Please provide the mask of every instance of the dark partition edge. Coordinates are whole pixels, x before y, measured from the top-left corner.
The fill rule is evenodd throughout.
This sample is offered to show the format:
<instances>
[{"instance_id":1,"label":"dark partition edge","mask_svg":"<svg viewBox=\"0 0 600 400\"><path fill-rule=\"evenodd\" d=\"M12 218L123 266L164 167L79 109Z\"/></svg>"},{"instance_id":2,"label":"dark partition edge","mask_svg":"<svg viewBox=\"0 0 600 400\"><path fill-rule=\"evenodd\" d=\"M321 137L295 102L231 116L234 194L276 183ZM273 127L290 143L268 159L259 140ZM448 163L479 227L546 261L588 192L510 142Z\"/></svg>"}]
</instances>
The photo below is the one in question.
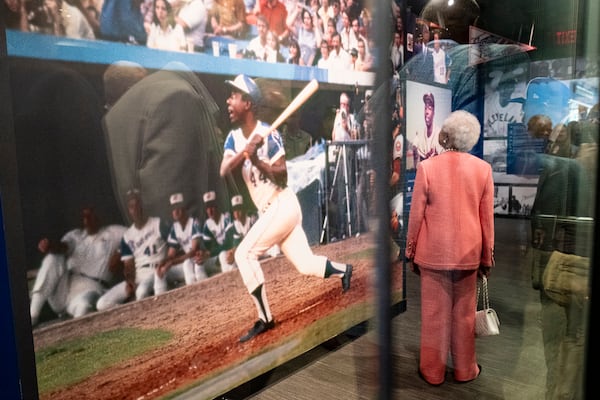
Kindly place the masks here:
<instances>
[{"instance_id":1,"label":"dark partition edge","mask_svg":"<svg viewBox=\"0 0 600 400\"><path fill-rule=\"evenodd\" d=\"M376 307L375 317L378 343L377 388L376 398L380 400L391 399L392 380L391 321L391 277L389 229L390 212L389 208L388 187L391 141L391 113L389 101L381 101L376 112L378 116L375 120L375 140L373 154L385 155L381 157L373 157L373 163L376 173L376 190L381 195L376 196L377 223L376 232L376 241L378 248L375 260L375 267L376 275L375 279ZM384 99L389 99L389 84L391 76L388 64L381 57L377 67L376 86L384 95ZM377 23L376 37L377 54L385 54L389 51L386 44L390 42L390 23ZM374 21L390 21L390 4L383 0L373 0Z\"/></svg>"},{"instance_id":2,"label":"dark partition edge","mask_svg":"<svg viewBox=\"0 0 600 400\"><path fill-rule=\"evenodd\" d=\"M597 272L600 265L600 247L595 244L591 262L590 303L588 311L587 330L586 334L585 353L586 357L585 364L584 389L585 391L584 398L588 399L597 398L600 391L596 379L598 375L596 359L593 355L597 354L598 348L598 340L593 338L598 337L598 324L594 323L598 313L598 294L600 282L600 274ZM597 59L600 55L600 41L598 41L598 27L597 22L600 15L600 4L596 2L583 1L580 9L579 17L584 26L584 38L583 42L586 46L583 56L592 59ZM594 239L592 243L598 244L600 240L600 232L596 221L594 228ZM600 202L597 190L595 196L595 219L600 213ZM600 181L600 176L596 169L596 189Z\"/></svg>"},{"instance_id":3,"label":"dark partition edge","mask_svg":"<svg viewBox=\"0 0 600 400\"><path fill-rule=\"evenodd\" d=\"M29 316L29 304L25 270L19 266L18 254L23 254L20 237L20 214L18 206L18 190L13 126L9 86L10 80L7 58L6 33L3 24L0 24L0 98L3 99L0 109L0 186L0 298L2 342L2 355L0 363L1 383L0 393L3 399L37 399L38 395L32 334ZM4 228L8 226L12 227L9 231Z\"/></svg>"}]
</instances>

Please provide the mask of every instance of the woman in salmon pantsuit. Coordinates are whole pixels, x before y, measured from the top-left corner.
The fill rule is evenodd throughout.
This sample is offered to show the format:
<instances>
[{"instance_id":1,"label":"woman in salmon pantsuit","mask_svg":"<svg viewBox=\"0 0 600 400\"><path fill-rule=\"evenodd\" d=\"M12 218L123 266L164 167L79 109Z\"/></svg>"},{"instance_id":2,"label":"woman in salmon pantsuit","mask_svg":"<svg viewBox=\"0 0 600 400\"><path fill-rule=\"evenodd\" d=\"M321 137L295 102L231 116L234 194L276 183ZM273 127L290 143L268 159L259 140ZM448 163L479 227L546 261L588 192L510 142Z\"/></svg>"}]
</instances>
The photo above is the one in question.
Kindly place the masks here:
<instances>
[{"instance_id":1,"label":"woman in salmon pantsuit","mask_svg":"<svg viewBox=\"0 0 600 400\"><path fill-rule=\"evenodd\" d=\"M475 349L475 318L478 274L488 276L494 263L494 217L493 210L494 188L491 166L481 159L468 153L479 140L481 128L476 117L465 111L454 111L445 121L439 133L439 142L445 150L440 154L418 164L409 217L405 256L412 271L421 277L421 343L418 373L429 385L440 385L445 381L448 353L452 358L454 381L467 382L479 377L481 366L477 364Z\"/></svg>"}]
</instances>

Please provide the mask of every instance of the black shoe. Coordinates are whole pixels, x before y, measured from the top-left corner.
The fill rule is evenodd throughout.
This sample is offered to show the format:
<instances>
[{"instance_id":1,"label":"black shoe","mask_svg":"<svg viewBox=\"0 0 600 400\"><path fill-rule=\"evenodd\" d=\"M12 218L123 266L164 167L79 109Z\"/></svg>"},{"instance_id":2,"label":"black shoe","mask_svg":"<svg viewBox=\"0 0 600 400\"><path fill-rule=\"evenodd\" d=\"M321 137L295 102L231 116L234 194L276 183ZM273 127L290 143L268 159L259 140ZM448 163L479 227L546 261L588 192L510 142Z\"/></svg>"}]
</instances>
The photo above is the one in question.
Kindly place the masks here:
<instances>
[{"instance_id":1,"label":"black shoe","mask_svg":"<svg viewBox=\"0 0 600 400\"><path fill-rule=\"evenodd\" d=\"M480 364L477 364L479 369L479 371L475 378L468 380L463 381L455 379L455 382L461 384L470 382L478 378L482 371L482 368Z\"/></svg>"},{"instance_id":2,"label":"black shoe","mask_svg":"<svg viewBox=\"0 0 600 400\"><path fill-rule=\"evenodd\" d=\"M244 336L240 337L240 342L245 342L266 331L272 329L275 325L274 320L268 321L270 322L265 322L260 318L254 325Z\"/></svg>"},{"instance_id":3,"label":"black shoe","mask_svg":"<svg viewBox=\"0 0 600 400\"><path fill-rule=\"evenodd\" d=\"M349 264L347 264L346 272L345 273L341 279L342 281L342 286L343 292L345 292L350 289L353 266Z\"/></svg>"}]
</instances>

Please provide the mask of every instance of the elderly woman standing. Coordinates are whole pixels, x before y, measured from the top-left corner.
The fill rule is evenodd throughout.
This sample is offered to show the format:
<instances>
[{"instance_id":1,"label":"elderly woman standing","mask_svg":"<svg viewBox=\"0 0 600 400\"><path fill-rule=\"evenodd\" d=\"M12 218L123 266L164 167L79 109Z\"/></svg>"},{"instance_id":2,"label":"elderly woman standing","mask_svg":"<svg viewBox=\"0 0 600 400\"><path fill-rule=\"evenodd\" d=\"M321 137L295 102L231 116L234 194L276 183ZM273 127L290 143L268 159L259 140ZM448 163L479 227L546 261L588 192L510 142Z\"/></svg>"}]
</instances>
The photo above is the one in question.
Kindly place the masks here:
<instances>
[{"instance_id":1,"label":"elderly woman standing","mask_svg":"<svg viewBox=\"0 0 600 400\"><path fill-rule=\"evenodd\" d=\"M419 376L431 385L441 385L445 379L447 356L450 351L454 369L454 381L467 382L477 378L482 369L477 363L475 349L475 318L478 274L488 276L494 263L494 218L493 209L494 187L491 168L488 163L468 153L478 141L481 129L479 122L473 115L465 111L454 111L445 121L439 134L439 141L445 151L420 163L417 168L408 225L406 255L411 270L421 277L421 339Z\"/></svg>"}]
</instances>

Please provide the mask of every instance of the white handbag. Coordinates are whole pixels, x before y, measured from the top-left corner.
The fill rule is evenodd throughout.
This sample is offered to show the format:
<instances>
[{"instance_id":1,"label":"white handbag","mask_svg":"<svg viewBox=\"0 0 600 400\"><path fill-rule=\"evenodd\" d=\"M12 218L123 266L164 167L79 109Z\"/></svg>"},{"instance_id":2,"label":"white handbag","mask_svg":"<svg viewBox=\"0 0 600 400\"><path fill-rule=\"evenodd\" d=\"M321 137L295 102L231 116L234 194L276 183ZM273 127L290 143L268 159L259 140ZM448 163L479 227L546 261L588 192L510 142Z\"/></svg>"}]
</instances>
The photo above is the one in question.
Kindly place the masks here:
<instances>
[{"instance_id":1,"label":"white handbag","mask_svg":"<svg viewBox=\"0 0 600 400\"><path fill-rule=\"evenodd\" d=\"M487 279L484 275L481 280L481 292L479 284L477 290L477 303L479 303L479 294L482 293L482 309L476 311L475 320L475 335L478 337L499 335L499 327L500 323L495 310L490 307L487 283Z\"/></svg>"}]
</instances>

